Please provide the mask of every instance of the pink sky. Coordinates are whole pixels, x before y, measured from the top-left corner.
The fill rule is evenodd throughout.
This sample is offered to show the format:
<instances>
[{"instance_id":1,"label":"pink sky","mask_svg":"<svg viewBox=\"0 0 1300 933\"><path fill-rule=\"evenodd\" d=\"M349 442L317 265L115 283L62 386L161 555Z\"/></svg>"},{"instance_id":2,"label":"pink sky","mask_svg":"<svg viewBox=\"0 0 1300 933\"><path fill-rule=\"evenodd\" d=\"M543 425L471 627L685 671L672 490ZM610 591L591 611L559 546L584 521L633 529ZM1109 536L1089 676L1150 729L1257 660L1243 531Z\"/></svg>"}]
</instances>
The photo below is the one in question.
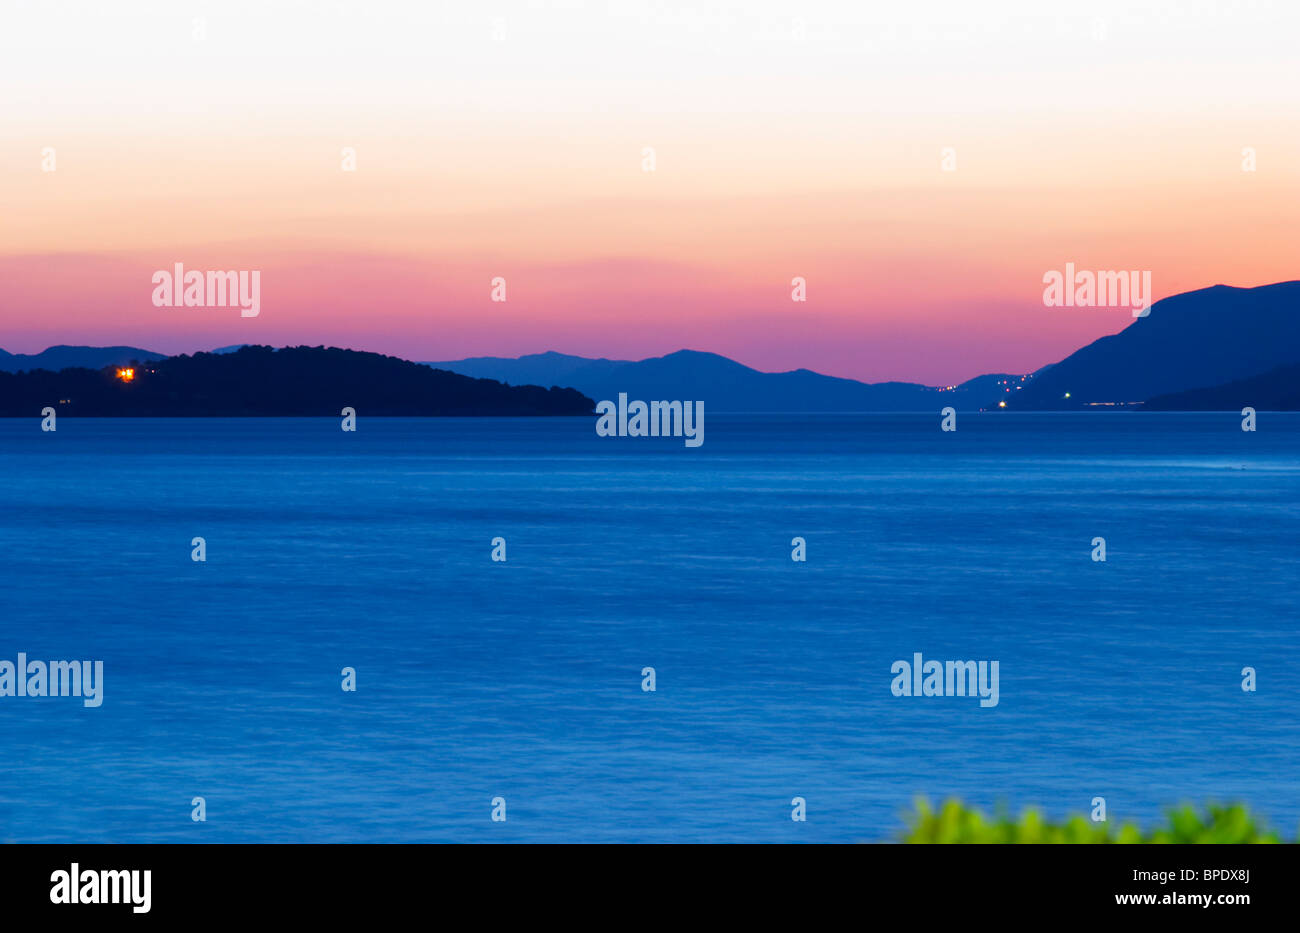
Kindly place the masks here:
<instances>
[{"instance_id":1,"label":"pink sky","mask_svg":"<svg viewBox=\"0 0 1300 933\"><path fill-rule=\"evenodd\" d=\"M170 354L240 343L338 345L430 360L552 351L636 359L686 348L714 351L767 371L803 367L856 379L953 383L987 371L1029 372L1131 322L1130 310L1044 308L1042 276L1051 269L1151 270L1156 298L1218 283L1247 286L1300 278L1293 211L1300 191L1300 134L1282 88L1300 86L1294 58L1259 17L1189 19L1165 46L1170 24L1137 16L1144 4L1093 4L1110 17L1097 40L1091 17L1040 19L1033 4L1002 3L1003 18L944 5L956 38L924 33L925 23L854 21L854 5L812 4L801 27L782 5L759 4L767 18L718 21L563 22L506 3L505 30L493 19L404 24L405 6L379 23L340 3L339 22L301 20L243 3L205 25L203 39L165 4L138 3L133 33L89 4L74 22L21 21L0 43L0 88L14 115L0 143L0 348L32 353L52 344L130 344ZM178 262L197 270L260 270L262 311L152 307L151 275ZM790 301L793 277L807 279L807 302ZM506 278L508 301L490 300L493 277ZM343 171L344 146L356 149L356 171Z\"/></svg>"}]
</instances>

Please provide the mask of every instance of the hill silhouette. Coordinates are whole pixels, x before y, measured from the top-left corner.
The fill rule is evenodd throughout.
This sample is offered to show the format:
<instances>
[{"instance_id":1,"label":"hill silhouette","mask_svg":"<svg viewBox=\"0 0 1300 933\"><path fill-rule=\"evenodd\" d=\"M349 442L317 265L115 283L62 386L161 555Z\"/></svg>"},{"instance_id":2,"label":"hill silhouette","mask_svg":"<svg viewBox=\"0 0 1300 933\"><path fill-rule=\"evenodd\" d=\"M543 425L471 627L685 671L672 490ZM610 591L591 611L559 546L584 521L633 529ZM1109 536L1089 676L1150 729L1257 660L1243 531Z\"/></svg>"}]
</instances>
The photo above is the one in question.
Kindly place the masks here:
<instances>
[{"instance_id":1,"label":"hill silhouette","mask_svg":"<svg viewBox=\"0 0 1300 933\"><path fill-rule=\"evenodd\" d=\"M447 362L430 362L425 365L516 384L569 385L596 399L614 399L620 391L639 399L705 399L711 410L721 412L931 411L947 405L973 410L994 405L1012 386L1021 385L1022 377L1002 374L979 376L952 389L901 382L865 383L803 369L767 374L715 353L681 350L667 355L638 361L595 359L550 352L513 358L483 357Z\"/></svg>"},{"instance_id":2,"label":"hill silhouette","mask_svg":"<svg viewBox=\"0 0 1300 933\"><path fill-rule=\"evenodd\" d=\"M1173 296L1152 304L1149 316L1136 319L1120 333L1097 340L1039 374L1033 383L1007 404L1012 409L1072 409L1098 403L1139 403L1160 396L1251 378L1286 364L1300 362L1300 282L1293 281L1251 288L1238 288L1221 285Z\"/></svg>"},{"instance_id":3,"label":"hill silhouette","mask_svg":"<svg viewBox=\"0 0 1300 933\"><path fill-rule=\"evenodd\" d=\"M513 387L491 380L476 379L379 354L331 348L249 346L230 353L199 353L136 363L131 382L119 378L117 367L0 373L0 415L37 417L46 405L59 413L80 416L338 416L343 407L354 407L359 415L380 416L469 415L481 416L590 415L595 402L568 388Z\"/></svg>"},{"instance_id":4,"label":"hill silhouette","mask_svg":"<svg viewBox=\"0 0 1300 933\"><path fill-rule=\"evenodd\" d=\"M374 400L385 414L575 413L570 406L627 393L632 399L704 399L713 412L770 412L933 411L949 405L965 411L992 408L1005 401L1008 410L1066 410L1113 404L1162 408L1295 408L1280 368L1300 364L1300 281L1246 288L1221 285L1164 298L1119 333L1096 340L1062 360L1028 375L987 374L948 388L901 382L868 383L802 370L765 373L715 353L685 350L639 361L585 358L552 351L513 358L487 357L419 364L357 351L314 349L314 353L356 355L312 363L294 351L234 346L174 359L133 347L52 347L31 357L0 352L0 371L26 371L24 382L3 381L0 414L29 414L33 400L73 399L66 410L79 413L323 414L337 394ZM102 368L134 361L148 364L128 392ZM431 369L495 383L496 389L445 381L433 385L416 374ZM269 397L246 397L250 383L268 386ZM575 390L563 397L542 386L568 386ZM230 371L214 361L220 357L235 360ZM157 395L168 379L171 396ZM62 370L56 379L37 370ZM69 374L68 367L84 367L80 375ZM176 369L170 360L190 360Z\"/></svg>"},{"instance_id":5,"label":"hill silhouette","mask_svg":"<svg viewBox=\"0 0 1300 933\"><path fill-rule=\"evenodd\" d=\"M1239 411L1248 406L1260 411L1300 411L1300 363L1275 368L1266 373L1216 386L1157 396L1146 402L1142 409L1156 411Z\"/></svg>"},{"instance_id":6,"label":"hill silhouette","mask_svg":"<svg viewBox=\"0 0 1300 933\"><path fill-rule=\"evenodd\" d=\"M37 354L12 354L0 349L0 371L15 372L43 369L57 371L67 368L79 367L98 369L103 367L125 365L133 361L144 362L164 359L165 355L138 348L125 346L101 347L58 345L52 346Z\"/></svg>"}]
</instances>

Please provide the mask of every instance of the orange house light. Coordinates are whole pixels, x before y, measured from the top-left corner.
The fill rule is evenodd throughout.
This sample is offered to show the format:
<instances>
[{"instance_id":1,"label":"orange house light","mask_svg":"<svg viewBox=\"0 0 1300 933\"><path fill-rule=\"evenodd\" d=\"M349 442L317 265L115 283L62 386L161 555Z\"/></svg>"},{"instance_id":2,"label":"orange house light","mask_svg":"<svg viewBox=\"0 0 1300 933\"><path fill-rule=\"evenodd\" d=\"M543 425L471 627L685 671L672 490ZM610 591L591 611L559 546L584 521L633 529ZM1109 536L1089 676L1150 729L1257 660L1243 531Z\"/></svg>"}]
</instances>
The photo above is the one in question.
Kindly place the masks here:
<instances>
[{"instance_id":1,"label":"orange house light","mask_svg":"<svg viewBox=\"0 0 1300 933\"><path fill-rule=\"evenodd\" d=\"M128 383L133 381L135 377L135 372L133 368L119 368L117 371L117 377L124 382Z\"/></svg>"}]
</instances>

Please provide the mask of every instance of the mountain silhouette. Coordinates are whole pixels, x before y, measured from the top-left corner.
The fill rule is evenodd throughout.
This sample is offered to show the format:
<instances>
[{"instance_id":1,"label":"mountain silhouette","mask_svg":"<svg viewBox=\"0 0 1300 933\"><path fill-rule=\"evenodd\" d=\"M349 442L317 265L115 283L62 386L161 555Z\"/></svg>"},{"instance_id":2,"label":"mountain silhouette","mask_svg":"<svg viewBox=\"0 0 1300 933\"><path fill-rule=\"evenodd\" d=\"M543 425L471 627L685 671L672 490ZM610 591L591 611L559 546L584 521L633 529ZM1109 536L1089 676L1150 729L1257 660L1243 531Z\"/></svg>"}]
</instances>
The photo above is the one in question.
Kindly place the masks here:
<instances>
[{"instance_id":1,"label":"mountain silhouette","mask_svg":"<svg viewBox=\"0 0 1300 933\"><path fill-rule=\"evenodd\" d=\"M1069 409L1108 403L1140 403L1157 397L1251 378L1284 365L1300 362L1300 282L1295 281L1250 288L1238 288L1221 285L1173 296L1152 304L1148 317L1136 319L1120 333L1097 340L1044 371L1007 406L1011 409Z\"/></svg>"},{"instance_id":2,"label":"mountain silhouette","mask_svg":"<svg viewBox=\"0 0 1300 933\"><path fill-rule=\"evenodd\" d=\"M1247 406L1260 411L1300 411L1300 363L1275 368L1266 373L1220 385L1156 396L1145 403L1143 410L1164 411L1229 411L1238 412Z\"/></svg>"},{"instance_id":3,"label":"mountain silhouette","mask_svg":"<svg viewBox=\"0 0 1300 933\"><path fill-rule=\"evenodd\" d=\"M133 363L129 381L114 367L0 373L0 415L38 417L45 406L73 416L338 416L344 407L353 407L359 416L470 415L474 416L591 415L595 402L570 388L509 387L497 381L477 379L378 354L331 348L247 346L235 352L186 355Z\"/></svg>"},{"instance_id":4,"label":"mountain silhouette","mask_svg":"<svg viewBox=\"0 0 1300 933\"><path fill-rule=\"evenodd\" d=\"M615 399L621 391L636 399L704 399L711 410L721 412L932 411L947 405L971 410L991 406L1021 383L1022 376L985 375L949 389L902 382L868 383L824 375L805 369L776 373L764 373L717 354L691 350L682 350L663 356L637 361L594 359L551 352L514 358L488 357L425 364L437 368L515 384L568 385L595 399Z\"/></svg>"},{"instance_id":5,"label":"mountain silhouette","mask_svg":"<svg viewBox=\"0 0 1300 933\"><path fill-rule=\"evenodd\" d=\"M158 374L175 381L175 404L202 413L323 413L334 406L309 397L307 386L331 399L343 385L360 411L360 397L376 401L386 413L573 413L591 400L616 399L619 393L643 400L704 400L713 412L769 412L934 411L949 405L962 410L995 408L1003 401L1009 410L1066 410L1105 405L1144 405L1149 409L1290 409L1295 407L1286 381L1300 362L1300 280L1250 288L1220 285L1165 298L1119 333L1096 340L1062 360L1028 375L987 374L948 388L901 382L866 383L801 369L767 374L715 353L687 350L637 361L587 358L552 351L513 358L485 357L419 364L368 353L319 348L223 347L212 352L171 358L139 348L55 346L32 356L0 352L0 374L82 367L80 376L43 377L4 383L9 397L0 398L0 413L27 415L34 397L77 398L80 413L101 405L104 413L128 413L113 406L141 406L152 395ZM421 382L414 372L431 370L500 384L496 390ZM233 371L274 389L274 400L247 397L244 383L223 381L228 373L212 360L235 359ZM127 395L106 368L133 362L152 364ZM328 354L356 353L356 357L300 358L306 351ZM162 398L151 398L151 413L167 411ZM231 394L223 399L213 395L218 384ZM190 360L176 367L160 365L170 360ZM502 389L532 387L532 394ZM557 386L577 390L562 397Z\"/></svg>"},{"instance_id":6,"label":"mountain silhouette","mask_svg":"<svg viewBox=\"0 0 1300 933\"><path fill-rule=\"evenodd\" d=\"M0 349L0 372L19 372L40 369L55 371L73 367L96 369L127 364L133 361L146 362L164 359L165 355L137 348L124 346L100 347L58 345L50 347L38 354L12 354Z\"/></svg>"}]
</instances>

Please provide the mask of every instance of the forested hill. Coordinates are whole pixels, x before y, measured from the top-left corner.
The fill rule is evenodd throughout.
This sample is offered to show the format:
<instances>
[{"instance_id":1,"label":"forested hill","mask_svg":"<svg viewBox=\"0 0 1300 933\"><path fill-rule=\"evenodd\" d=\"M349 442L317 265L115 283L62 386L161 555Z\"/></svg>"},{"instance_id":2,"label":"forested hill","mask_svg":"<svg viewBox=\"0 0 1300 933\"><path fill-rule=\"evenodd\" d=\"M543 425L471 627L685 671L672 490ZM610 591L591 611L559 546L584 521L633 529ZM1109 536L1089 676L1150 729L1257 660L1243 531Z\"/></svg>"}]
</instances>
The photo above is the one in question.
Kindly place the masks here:
<instances>
[{"instance_id":1,"label":"forested hill","mask_svg":"<svg viewBox=\"0 0 1300 933\"><path fill-rule=\"evenodd\" d=\"M572 388L509 386L493 380L473 378L384 355L332 348L249 346L227 354L200 353L96 369L77 368L0 373L0 416L38 417L46 406L71 416L338 416L345 406L369 416L520 416L592 414L594 402Z\"/></svg>"}]
</instances>

